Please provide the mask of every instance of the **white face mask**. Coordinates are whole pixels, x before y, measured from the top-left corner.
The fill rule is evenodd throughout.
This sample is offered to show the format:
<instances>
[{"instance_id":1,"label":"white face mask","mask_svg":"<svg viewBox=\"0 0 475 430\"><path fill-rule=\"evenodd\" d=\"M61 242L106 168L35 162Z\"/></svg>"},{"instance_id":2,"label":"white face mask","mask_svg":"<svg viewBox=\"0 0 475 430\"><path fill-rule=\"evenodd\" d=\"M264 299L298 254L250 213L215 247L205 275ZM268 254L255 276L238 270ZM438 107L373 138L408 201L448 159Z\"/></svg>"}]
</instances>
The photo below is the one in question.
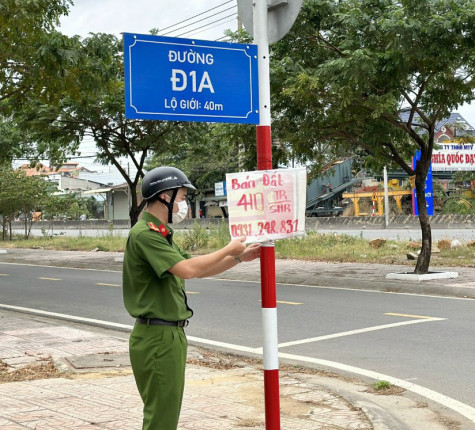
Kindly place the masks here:
<instances>
[{"instance_id":1,"label":"white face mask","mask_svg":"<svg viewBox=\"0 0 475 430\"><path fill-rule=\"evenodd\" d=\"M176 203L178 206L178 212L172 214L172 223L176 224L182 221L187 216L188 212L188 206L186 201L182 201Z\"/></svg>"}]
</instances>

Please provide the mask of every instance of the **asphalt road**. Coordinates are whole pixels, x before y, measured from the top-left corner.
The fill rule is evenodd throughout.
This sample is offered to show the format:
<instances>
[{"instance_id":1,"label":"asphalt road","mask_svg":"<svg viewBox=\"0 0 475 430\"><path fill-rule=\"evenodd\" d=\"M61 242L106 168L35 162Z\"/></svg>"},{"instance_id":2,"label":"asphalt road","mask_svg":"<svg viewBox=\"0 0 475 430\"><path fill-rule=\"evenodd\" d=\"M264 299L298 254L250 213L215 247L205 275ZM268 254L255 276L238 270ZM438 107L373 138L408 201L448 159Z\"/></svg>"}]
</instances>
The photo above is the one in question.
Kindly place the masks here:
<instances>
[{"instance_id":1,"label":"asphalt road","mask_svg":"<svg viewBox=\"0 0 475 430\"><path fill-rule=\"evenodd\" d=\"M326 360L377 372L417 384L443 394L470 406L475 406L473 391L475 384L475 344L473 336L475 325L475 304L474 300L315 287L277 285L280 352L310 359ZM34 266L0 263L0 303L132 325L132 320L123 308L120 272ZM258 353L261 345L261 318L260 285L256 283L213 279L187 281L189 304L196 311L186 332L191 340L198 338L210 343L225 342L239 352L251 351Z\"/></svg>"}]
</instances>

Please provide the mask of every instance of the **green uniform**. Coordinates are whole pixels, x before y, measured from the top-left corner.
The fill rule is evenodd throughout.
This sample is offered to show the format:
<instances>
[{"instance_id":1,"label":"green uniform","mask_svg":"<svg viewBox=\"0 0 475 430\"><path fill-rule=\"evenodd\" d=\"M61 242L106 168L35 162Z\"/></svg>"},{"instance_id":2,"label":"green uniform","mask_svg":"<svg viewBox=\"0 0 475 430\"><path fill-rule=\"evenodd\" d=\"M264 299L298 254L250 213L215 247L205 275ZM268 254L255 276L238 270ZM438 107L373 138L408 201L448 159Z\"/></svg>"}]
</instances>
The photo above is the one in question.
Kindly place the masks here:
<instances>
[{"instance_id":1,"label":"green uniform","mask_svg":"<svg viewBox=\"0 0 475 430\"><path fill-rule=\"evenodd\" d=\"M130 231L124 255L123 276L123 294L125 307L133 318L156 318L168 321L179 321L186 320L192 316L193 312L187 305L184 280L166 271L179 262L192 257L188 253L182 252L173 241L171 228L162 224L157 218L144 211L142 218ZM184 377L187 348L187 341L183 329L177 326L142 324L136 324L131 334L129 344L130 357L136 383L144 404L143 430L176 430L180 412L184 386Z\"/></svg>"}]
</instances>

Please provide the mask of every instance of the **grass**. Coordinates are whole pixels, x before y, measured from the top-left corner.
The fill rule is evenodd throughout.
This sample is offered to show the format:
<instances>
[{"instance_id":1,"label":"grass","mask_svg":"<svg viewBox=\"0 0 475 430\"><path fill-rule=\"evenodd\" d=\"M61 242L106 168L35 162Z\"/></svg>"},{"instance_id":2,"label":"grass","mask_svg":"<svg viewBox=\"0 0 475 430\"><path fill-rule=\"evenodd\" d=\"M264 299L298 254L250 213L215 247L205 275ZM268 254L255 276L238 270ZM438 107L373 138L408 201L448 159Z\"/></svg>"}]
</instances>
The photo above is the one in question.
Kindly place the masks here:
<instances>
[{"instance_id":1,"label":"grass","mask_svg":"<svg viewBox=\"0 0 475 430\"><path fill-rule=\"evenodd\" d=\"M311 232L303 238L297 238L277 241L275 247L277 258L286 259L298 259L310 261L341 262L357 262L414 265L416 262L407 260L406 253L418 251L409 246L410 241L394 240L385 241L379 248L372 247L369 240L358 237L343 234ZM0 248L36 248L50 250L89 251L93 250L119 252L124 250L127 238L108 232L101 236L95 237L87 237L83 236L76 238L61 236L52 236L36 237L26 240L16 236L13 241L0 241ZM210 229L196 223L190 230L177 230L174 237L179 246L195 255L212 252L226 245L230 239L228 228L224 222ZM462 245L458 249L441 248L440 253L433 253L431 259L431 266L475 267L475 246Z\"/></svg>"},{"instance_id":2,"label":"grass","mask_svg":"<svg viewBox=\"0 0 475 430\"><path fill-rule=\"evenodd\" d=\"M379 381L372 384L372 388L377 391L390 389L393 386L387 381L382 380L384 381Z\"/></svg>"},{"instance_id":3,"label":"grass","mask_svg":"<svg viewBox=\"0 0 475 430\"><path fill-rule=\"evenodd\" d=\"M398 395L404 392L406 390L400 387L396 386L395 386L388 382L389 381L381 380L383 381L378 381L372 384L370 388L365 391L372 393L382 395Z\"/></svg>"}]
</instances>

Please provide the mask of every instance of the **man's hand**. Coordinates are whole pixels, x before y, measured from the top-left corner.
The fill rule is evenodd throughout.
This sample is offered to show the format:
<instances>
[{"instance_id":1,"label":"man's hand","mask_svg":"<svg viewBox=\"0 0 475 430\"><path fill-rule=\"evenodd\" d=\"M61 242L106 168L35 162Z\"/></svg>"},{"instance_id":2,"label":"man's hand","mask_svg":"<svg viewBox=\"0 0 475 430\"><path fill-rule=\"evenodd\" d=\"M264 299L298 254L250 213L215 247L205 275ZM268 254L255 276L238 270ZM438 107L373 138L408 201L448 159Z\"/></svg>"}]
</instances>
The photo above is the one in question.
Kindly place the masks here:
<instances>
[{"instance_id":1,"label":"man's hand","mask_svg":"<svg viewBox=\"0 0 475 430\"><path fill-rule=\"evenodd\" d=\"M226 247L227 249L228 255L233 256L233 257L241 255L245 250L247 246L242 242L244 242L246 238L244 236L237 239L232 240Z\"/></svg>"},{"instance_id":2,"label":"man's hand","mask_svg":"<svg viewBox=\"0 0 475 430\"><path fill-rule=\"evenodd\" d=\"M239 255L239 259L243 262L248 262L253 260L259 257L260 255L260 244L253 244L251 245L245 249L241 255Z\"/></svg>"}]
</instances>

